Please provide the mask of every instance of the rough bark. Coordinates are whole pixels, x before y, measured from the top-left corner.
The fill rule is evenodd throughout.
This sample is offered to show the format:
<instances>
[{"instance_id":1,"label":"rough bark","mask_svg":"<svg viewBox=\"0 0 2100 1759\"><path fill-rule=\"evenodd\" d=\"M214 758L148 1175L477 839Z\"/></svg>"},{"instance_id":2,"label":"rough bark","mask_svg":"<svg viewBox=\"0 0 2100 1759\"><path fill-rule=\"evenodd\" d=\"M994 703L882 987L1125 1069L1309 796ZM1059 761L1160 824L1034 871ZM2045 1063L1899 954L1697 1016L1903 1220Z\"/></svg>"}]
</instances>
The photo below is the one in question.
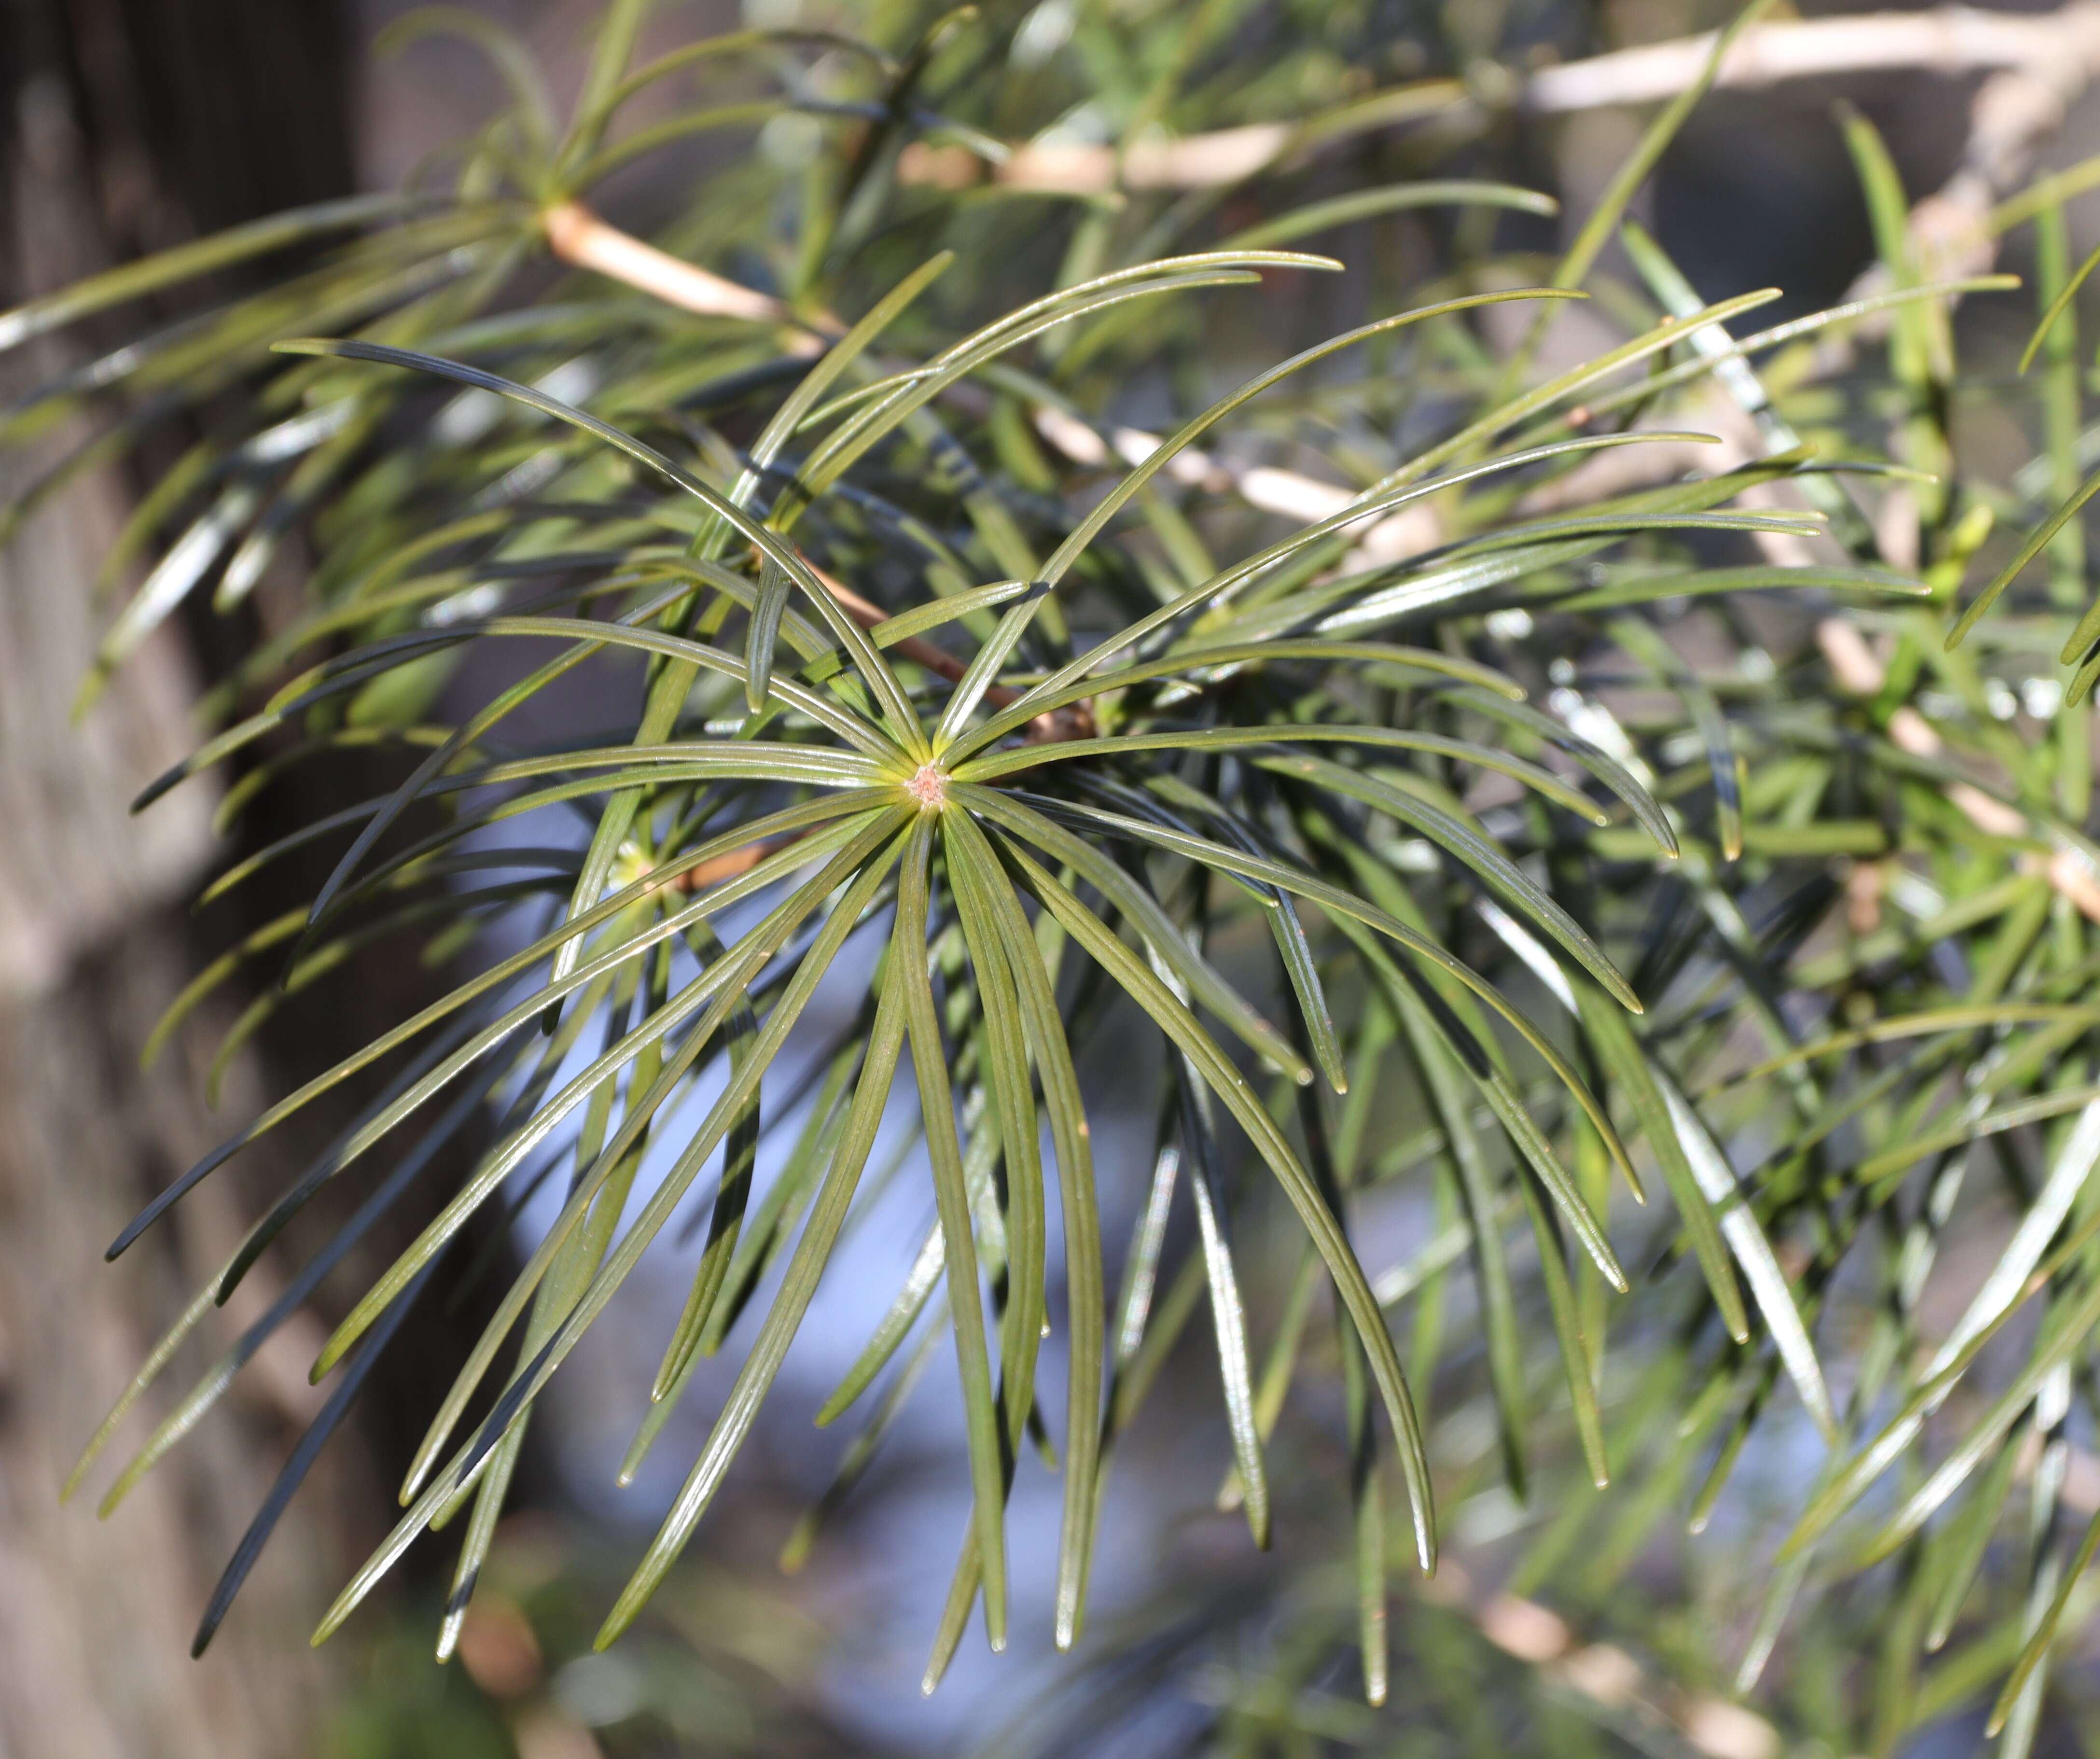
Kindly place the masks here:
<instances>
[{"instance_id":1,"label":"rough bark","mask_svg":"<svg viewBox=\"0 0 2100 1759\"><path fill-rule=\"evenodd\" d=\"M189 1660L189 1636L211 1584L263 1493L292 1429L282 1413L250 1395L203 1426L105 1523L95 1521L90 1496L61 1509L55 1491L81 1443L233 1231L232 1204L211 1197L117 1274L99 1270L100 1249L138 1204L218 1134L197 1098L199 1070L178 1055L143 1079L136 1067L139 1036L185 976L179 937L163 917L151 913L130 930L108 936L46 993L0 1006L0 1755L88 1759L259 1759L311 1751L321 1673L300 1637L342 1562L327 1543L330 1505L343 1495L328 1465L294 1509L205 1662Z\"/></svg>"},{"instance_id":2,"label":"rough bark","mask_svg":"<svg viewBox=\"0 0 2100 1759\"><path fill-rule=\"evenodd\" d=\"M309 1484L205 1663L191 1663L188 1638L209 1589L268 1483L308 1394L286 1339L250 1390L188 1441L108 1523L97 1523L90 1497L60 1509L58 1484L116 1390L234 1235L239 1197L214 1191L110 1271L100 1252L122 1220L226 1129L201 1102L202 1035L188 1036L150 1076L138 1067L143 1037L192 968L183 897L210 851L206 793L135 820L124 810L130 792L190 744L191 661L176 631L151 643L94 714L76 726L69 706L102 614L90 594L96 561L124 512L126 484L102 471L51 499L0 555L0 1759L278 1756L312 1751L322 1673L300 1638L343 1563L355 1467L324 1467ZM348 174L340 60L296 62L280 40L337 17L332 4L205 3L205 0L15 0L0 7L0 306L68 281L131 250L340 185ZM56 363L51 353L0 360L0 403L7 403ZM11 488L79 440L56 435L39 457L4 462ZM234 1071L227 1112L253 1102L263 1084L251 1066ZM122 115L123 95L151 89L171 113Z\"/></svg>"}]
</instances>

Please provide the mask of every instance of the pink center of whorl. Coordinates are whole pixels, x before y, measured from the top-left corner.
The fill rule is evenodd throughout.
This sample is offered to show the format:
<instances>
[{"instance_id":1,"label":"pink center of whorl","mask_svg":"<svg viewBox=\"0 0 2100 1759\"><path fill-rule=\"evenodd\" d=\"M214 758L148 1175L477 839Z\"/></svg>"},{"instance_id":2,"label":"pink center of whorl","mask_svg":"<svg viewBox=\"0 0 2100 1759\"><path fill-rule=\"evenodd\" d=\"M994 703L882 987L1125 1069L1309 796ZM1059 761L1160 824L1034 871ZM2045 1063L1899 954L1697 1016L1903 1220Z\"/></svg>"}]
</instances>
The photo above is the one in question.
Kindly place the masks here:
<instances>
[{"instance_id":1,"label":"pink center of whorl","mask_svg":"<svg viewBox=\"0 0 2100 1759\"><path fill-rule=\"evenodd\" d=\"M905 784L906 791L924 811L938 810L945 806L946 799L946 775L934 764L929 763L921 767Z\"/></svg>"}]
</instances>

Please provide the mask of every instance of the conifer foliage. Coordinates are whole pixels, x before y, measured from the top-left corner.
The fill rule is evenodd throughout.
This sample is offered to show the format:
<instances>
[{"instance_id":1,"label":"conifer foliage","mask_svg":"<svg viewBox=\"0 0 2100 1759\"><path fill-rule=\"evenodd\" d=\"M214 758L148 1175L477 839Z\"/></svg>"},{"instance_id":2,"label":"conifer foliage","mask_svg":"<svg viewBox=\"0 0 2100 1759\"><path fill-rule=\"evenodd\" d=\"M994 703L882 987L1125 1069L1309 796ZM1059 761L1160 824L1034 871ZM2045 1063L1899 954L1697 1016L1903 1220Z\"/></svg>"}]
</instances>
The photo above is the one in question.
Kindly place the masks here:
<instances>
[{"instance_id":1,"label":"conifer foliage","mask_svg":"<svg viewBox=\"0 0 2100 1759\"><path fill-rule=\"evenodd\" d=\"M155 1425L108 1489L106 1511L203 1416L271 1332L456 1141L472 1169L414 1244L360 1294L313 1364L329 1399L214 1598L207 1640L377 1354L443 1322L464 1230L566 1193L429 1424L397 1527L325 1614L336 1629L410 1545L443 1527L458 1551L448 1653L496 1529L536 1402L649 1251L703 1243L623 1474L632 1475L708 1358L739 1365L682 1490L607 1615L601 1642L634 1620L706 1515L749 1434L844 1235L897 1178L929 1183L935 1222L821 1420L862 1425L828 1508L866 1467L928 1354L954 1360L965 1420L971 1507L928 1685L978 1612L995 1649L1016 1596L1041 1594L1061 1646L1080 1639L1108 1461L1189 1328L1208 1323L1226 1480L1256 1547L1318 1460L1349 1552L1339 1593L1279 1576L1269 1601L1093 1634L1082 1659L1276 1615L1268 1672L1238 1675L1207 1713L1278 1749L1365 1725L1318 1708L1338 1668L1386 1716L1451 1726L1436 1644L1526 1655L1508 1609L1562 1629L1533 1670L1586 1707L1587 1740L1634 1741L1628 1701L1693 1727L1732 1688L1794 1736L1889 1750L1920 1724L1994 1700L2010 1752L2029 1744L2091 1593L2075 1532L2100 1319L2100 851L2093 837L2089 696L2100 671L2079 522L2090 462L2062 206L2076 180L2015 194L1992 217L2033 228L2040 285L1992 272L1934 279L1907 230L1908 198L1870 125L1844 122L1884 260L1855 298L1771 322L1776 288L1707 303L1628 207L1714 75L1727 33L1555 254L1497 247L1551 236L1548 197L1489 176L1497 104L1469 85L1388 72L1404 31L1372 7L1051 1L1011 16L884 2L642 54L646 0L613 0L565 114L520 46L465 9L416 14L402 31L463 36L486 52L508 96L499 113L399 192L294 211L135 263L0 316L1 347L139 312L133 338L7 412L0 438L86 437L38 491L172 428L196 436L135 515L108 578L130 581L82 695L121 689L130 653L206 596L235 608L289 557L307 582L295 617L214 682L196 754L139 802L219 770L235 813L347 747L398 758L399 783L214 878L208 899L299 848L335 864L311 899L198 976L161 1034L218 986L259 975L226 1056L286 998L407 948L453 973L440 1001L240 1125L116 1240L112 1257L256 1139L339 1087L360 1109L175 1319L83 1456L77 1486L137 1409ZM1155 1151L1136 1164L1096 1147L1085 1049L1105 1032L1156 1075ZM280 1233L285 1297L191 1385L157 1383ZM1016 1473L1052 1462L1063 1486L1054 1579L1009 1580L1005 1513ZM682 184L651 242L598 210L630 175L723 131L720 169ZM1965 454L1961 409L1988 401L2040 436L2009 475ZM1760 1561L1718 1595L1660 1535L1735 1531L1692 1543ZM609 720L544 731L570 674L615 680ZM2038 328L2021 378L1970 312ZM317 1244L300 1211L337 1180L363 1195ZM1508 1538L1467 1542L1454 1509L1509 1505ZM1292 1443L1334 1387L1339 1452ZM514 681L469 700L462 661L480 650Z\"/></svg>"}]
</instances>

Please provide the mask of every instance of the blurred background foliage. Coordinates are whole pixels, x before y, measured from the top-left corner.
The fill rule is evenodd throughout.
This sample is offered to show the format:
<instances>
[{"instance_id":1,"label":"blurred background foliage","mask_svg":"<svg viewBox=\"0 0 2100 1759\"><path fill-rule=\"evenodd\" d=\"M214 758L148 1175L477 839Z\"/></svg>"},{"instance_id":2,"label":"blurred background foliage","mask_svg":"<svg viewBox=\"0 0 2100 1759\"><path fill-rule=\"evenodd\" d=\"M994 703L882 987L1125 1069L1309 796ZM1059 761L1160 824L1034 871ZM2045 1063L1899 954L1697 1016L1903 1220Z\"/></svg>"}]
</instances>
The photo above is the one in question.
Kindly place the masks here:
<instances>
[{"instance_id":1,"label":"blurred background foliage","mask_svg":"<svg viewBox=\"0 0 2100 1759\"><path fill-rule=\"evenodd\" d=\"M783 302L805 321L861 312L942 249L957 261L885 339L914 356L1047 289L1186 249L1283 243L1333 254L1343 272L1140 303L1054 332L967 407L960 445L915 431L811 517L807 541L888 610L995 575L1013 547L1055 541L1127 434L1160 431L1265 367L1374 316L1490 287L1564 281L1592 295L1583 310L1537 323L1524 305L1376 339L1242 411L1193 482L1149 490L1114 559L1089 559L1090 608L1145 606L1401 467L1472 414L1660 322L1766 287L1778 298L1731 320L1736 337L1867 298L1969 277L1952 295L1861 313L1857 322L1767 337L1757 374L1698 368L1699 344L1563 397L1519 431L1535 442L1626 426L1723 435L1721 462L1604 453L1436 503L1386 555L1315 551L1299 583L1423 590L1396 638L1504 670L1663 803L1684 854L1665 868L1628 811L1600 828L1423 769L1416 780L1525 860L1649 1003L1639 1037L1423 840L1365 814L1316 858L1375 850L1403 898L1556 1032L1673 1191L1710 1129L1741 1176L1780 1279L1732 1329L1668 1204L1611 1199L1602 1144L1524 1067L1636 1293L1623 1310L1546 1222L1519 1225L1534 1187L1431 1033L1346 943L1323 942L1322 974L1354 1079L1323 1125L1428 1427L1445 1555L1423 1580L1390 1465L1368 1529L1361 1364L1327 1323L1316 1260L1259 1168L1220 1168L1264 1425L1273 1548L1257 1553L1229 1475L1205 1253L1177 1198L1171 1227L1140 1226L1157 1147L1187 1150L1186 1121L1152 1034L1083 985L1074 1046L1094 1114L1121 1359L1096 1609L1069 1656L1051 1652L1047 1615L1017 1608L1014 1652L965 1646L929 1704L914 1702L970 1479L958 1443L963 1401L934 1373L862 1483L805 1425L876 1319L926 1222L871 1224L747 1461L639 1621L614 1648L591 1641L677 1484L607 1494L690 1261L640 1288L544 1399L506 1518L448 1667L427 1655L444 1567L417 1555L280 1711L277 1733L223 1696L170 1714L136 1615L113 1622L141 1683L112 1751L184 1752L215 1731L228 1750L364 1754L1647 1752L1969 1751L2060 1598L2060 1643L2014 1699L2008 1752L2083 1751L2094 1737L2078 1536L2100 1504L2093 1446L2092 593L2076 518L2050 529L2099 454L2074 270L2093 241L2092 24L2074 8L2036 64L1924 53L1864 73L1725 87L1676 115L1650 94L1563 104L1547 95L1590 59L1730 21L1667 0L1600 6L1039 0L969 15L881 0L653 9L635 60L739 29L785 33L638 92L608 139L633 161L549 169L528 120L588 91L594 6L477 6L426 32L393 8L315 7L303 38L260 9L15 3L18 284L38 294L95 267L289 204L368 188L454 188L467 199L395 219L277 307L250 265L213 288L257 320L229 347L171 298L151 347L115 319L7 437L105 472L117 563L102 572L95 664L137 713L136 669L179 636L171 708L109 766L135 785L187 744L183 697L205 675L201 718L250 706L333 593L417 584L405 606L535 577L585 546L572 528L456 555L437 516L516 470L609 550L642 543L658 510L617 464L523 418L373 368L294 367L279 386L356 385L364 453L324 440L245 477L223 462L262 426L245 392L271 339L377 320L452 347L683 455L726 480L805 358L782 350L779 324L698 320L549 262L539 207L586 186L629 232ZM279 1544L307 1563L274 1588L259 1577L201 1668L288 1678L333 1585L371 1548L400 1474L493 1294L352 1421L352 1463L315 1478ZM376 679L337 727L379 766L338 783L271 786L292 758L266 756L220 797L235 860L395 784L408 763L524 674L493 642ZM274 1096L434 992L465 944L448 917L421 962L388 956L383 980L279 999L270 969L241 973L180 1037L186 1081ZM11 1518L25 1533L98 1412L50 1410L51 1284L87 1271L76 1242L20 1249L10 1271ZM136 1023L119 1063L170 998L108 992L151 961L120 895L99 913L77 897L24 944L64 944L55 968L10 983L23 1045L75 1017ZM1414 559L1438 546L1694 488L1667 511L1725 505L1766 527L1582 541L1545 528L1527 568L1440 609ZM271 877L260 893L174 930L163 966L198 968L313 895L333 858ZM1840 1470L1928 1403L1957 1328L2020 1306L1886 1483ZM631 721L638 662L537 699L507 730L520 747ZM104 1402L229 1240L200 1235L143 1314L114 1322L80 1399ZM1221 908L1210 954L1274 1019L1291 1017L1264 934ZM163 1572L174 1629L201 1603L260 1484ZM1037 1586L1049 1579L1056 1496L1021 1461L1012 1542ZM250 1457L280 1456L319 1333L243 1422ZM68 126L95 236L39 262ZM205 834L55 864L189 882ZM190 1116L139 1124L157 1190L214 1133ZM501 897L463 895L470 962L526 939ZM480 1265L523 1257L553 1213L521 1207L468 1243ZM380 1233L345 1277L333 1323L430 1213ZM1958 605L2037 556L1950 651ZM1806 1508L1845 1515L1820 1545L1778 1551ZM1602 1428L1587 1439L1565 1363L1590 1363ZM1639 1072L1644 1055L1705 1120L1649 1130L1676 1097ZM1768 1322L1798 1302L1820 1368ZM404 611L340 621L364 637L415 626ZM1363 1655L1390 1655L1383 1704L1366 1704ZM55 472L12 485L25 529ZM1819 476L1793 449L1884 473ZM95 1655L112 1616L88 1605L77 1620ZM33 1125L25 1050L9 1103ZM89 602L96 559L75 556L70 590ZM91 1584L123 1566L58 1559Z\"/></svg>"}]
</instances>

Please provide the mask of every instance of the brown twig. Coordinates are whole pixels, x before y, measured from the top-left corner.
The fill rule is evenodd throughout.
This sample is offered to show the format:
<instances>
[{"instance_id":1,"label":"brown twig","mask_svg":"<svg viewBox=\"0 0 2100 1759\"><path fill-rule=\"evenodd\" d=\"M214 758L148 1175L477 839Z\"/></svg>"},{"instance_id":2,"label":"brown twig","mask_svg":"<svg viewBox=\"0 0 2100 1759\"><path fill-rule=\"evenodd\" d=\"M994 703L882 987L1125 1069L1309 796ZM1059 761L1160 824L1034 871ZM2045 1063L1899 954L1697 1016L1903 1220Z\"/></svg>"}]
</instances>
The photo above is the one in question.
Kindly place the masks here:
<instances>
[{"instance_id":1,"label":"brown twig","mask_svg":"<svg viewBox=\"0 0 2100 1759\"><path fill-rule=\"evenodd\" d=\"M1825 618L1817 625L1816 640L1840 691L1863 698L1877 694L1886 678L1886 668L1852 625L1838 618ZM2021 871L2041 877L2091 921L2100 921L2100 879L2080 851L2062 847L2046 856L2033 852L2022 858ZM2031 837L2035 831L2024 813L1970 783L1957 781L1946 787L1946 798L1987 836L2009 839ZM1912 757L1931 760L1943 756L1945 745L1938 732L1914 707L1904 704L1891 714L1886 729L1891 743ZM1864 899L1855 899L1863 918L1870 913Z\"/></svg>"},{"instance_id":2,"label":"brown twig","mask_svg":"<svg viewBox=\"0 0 2100 1759\"><path fill-rule=\"evenodd\" d=\"M1613 1643L1582 1642L1560 1615L1538 1601L1505 1590L1493 1593L1476 1584L1461 1561L1449 1558L1417 1591L1423 1598L1468 1618L1487 1642L1538 1671L1560 1688L1577 1692L1621 1719L1636 1718L1675 1745L1684 1745L1705 1759L1776 1759L1783 1747L1777 1730L1761 1716L1713 1693L1676 1687Z\"/></svg>"},{"instance_id":3,"label":"brown twig","mask_svg":"<svg viewBox=\"0 0 2100 1759\"><path fill-rule=\"evenodd\" d=\"M560 259L612 278L686 312L756 321L795 321L785 303L670 254L609 224L579 201L567 200L548 208L540 219L550 248ZM899 655L954 683L960 681L967 669L962 661L922 637L905 637L893 644ZM1085 737L1093 731L1091 713L1084 705L1038 718L1029 731L1031 741ZM812 571L840 605L862 627L872 630L889 614L813 564ZM995 685L986 692L986 701L1000 708L1017 699L1018 692ZM817 326L819 333L836 332L836 320L824 320ZM816 334L805 334L804 341L819 347ZM724 877L743 870L734 866L724 869Z\"/></svg>"},{"instance_id":4,"label":"brown twig","mask_svg":"<svg viewBox=\"0 0 2100 1759\"><path fill-rule=\"evenodd\" d=\"M689 312L759 321L789 320L791 314L783 303L673 256L606 223L581 203L569 199L547 208L540 219L549 244L555 255L574 266L590 269Z\"/></svg>"},{"instance_id":5,"label":"brown twig","mask_svg":"<svg viewBox=\"0 0 2100 1759\"><path fill-rule=\"evenodd\" d=\"M785 303L664 252L611 225L572 199L549 208L541 220L550 248L561 260L598 272L685 311L701 315L793 324L801 322ZM1201 480L1218 492L1232 492L1260 510L1310 518L1326 517L1351 499L1349 492L1295 472L1262 466L1238 467L1193 450L1177 457L1169 471L1178 480ZM1107 462L1110 455L1091 429L1047 405L1035 413L1045 436L1076 462ZM1389 544L1404 533L1414 550L1434 545L1434 517L1426 508L1392 516L1366 534L1365 549L1386 560L1388 551L1375 547L1381 533ZM1118 449L1132 462L1140 461L1160 443L1156 436L1126 428L1117 431ZM840 328L834 319L822 316L796 335L790 346L800 352L812 350ZM899 650L918 658L909 643L899 643ZM859 601L877 621L883 614Z\"/></svg>"},{"instance_id":6,"label":"brown twig","mask_svg":"<svg viewBox=\"0 0 2100 1759\"><path fill-rule=\"evenodd\" d=\"M1295 472L1268 466L1234 466L1192 445L1178 453L1164 467L1163 474L1185 485L1235 493L1250 506L1310 524L1339 514L1357 498L1357 492ZM1143 463L1162 443L1158 435L1124 426L1112 431L1113 449L1092 427L1053 406L1043 404L1034 411L1035 425L1043 438L1072 462L1092 468L1111 466L1118 457L1131 466ZM1423 501L1386 515L1363 529L1346 566L1396 560L1434 548L1442 540L1441 524L1433 507Z\"/></svg>"},{"instance_id":7,"label":"brown twig","mask_svg":"<svg viewBox=\"0 0 2100 1759\"><path fill-rule=\"evenodd\" d=\"M1717 87L1754 88L1794 81L1876 71L1911 69L1951 75L2017 69L2034 74L2071 60L2100 58L2100 3L2076 0L2051 14L2017 15L1956 6L1917 12L1892 12L1767 23L1747 29L1731 47L1714 78ZM1711 53L1716 33L1706 33L1605 54L1536 72L1525 81L1520 101L1526 109L1551 113L1654 102L1675 96L1694 85Z\"/></svg>"},{"instance_id":8,"label":"brown twig","mask_svg":"<svg viewBox=\"0 0 2100 1759\"><path fill-rule=\"evenodd\" d=\"M759 321L791 321L793 316L785 303L671 255L610 225L583 205L571 199L553 206L541 217L550 249L562 260L598 272L686 312ZM1031 744L1091 737L1096 727L1089 704L1083 703L1037 716L1026 734ZM904 637L893 644L901 656L951 683L960 683L968 670L964 663L923 637ZM838 603L862 627L874 630L889 614L812 563L812 571ZM996 709L1018 701L1019 692L995 684L986 690L984 699ZM822 331L836 331L834 320L819 325Z\"/></svg>"},{"instance_id":9,"label":"brown twig","mask_svg":"<svg viewBox=\"0 0 2100 1759\"><path fill-rule=\"evenodd\" d=\"M987 178L1005 186L1072 195L1219 187L1238 182L1374 127L1490 106L1551 114L1661 101L1688 90L1701 75L1715 40L1712 32L1608 53L1489 82L1440 80L1396 88L1361 102L1318 131L1273 122L1118 146L1079 143L1026 143L995 161L980 159L960 145L931 148L915 143L899 163L905 179L955 187ZM2030 80L2054 80L2069 68L2100 65L2100 0L2076 0L2052 14L2015 16L1962 7L1769 23L1744 31L1720 66L1714 83L1720 87L1758 88L1798 80L1906 69L1946 74L2013 71Z\"/></svg>"},{"instance_id":10,"label":"brown twig","mask_svg":"<svg viewBox=\"0 0 2100 1759\"><path fill-rule=\"evenodd\" d=\"M2100 77L2100 2L2077 0L2054 14L2013 18L1961 8L1762 26L1745 33L1722 69L1718 84L1755 85L1813 74L1904 65L1944 72L1996 69L1973 95L1962 159L1952 178L1911 209L1907 231L1921 272L1935 280L1978 274L1993 266L1999 243L1992 210L2026 174L2042 141L2061 125L2069 104ZM1681 87L1711 48L1710 37L1631 51L1551 71L1564 81L1564 108L1657 97ZM1861 699L1879 694L1886 670L1852 623L1829 617L1816 625L1815 640L1840 692ZM2100 921L2100 877L2080 851L2062 849L2024 858L2023 870L2040 874L2087 917ZM2024 813L1966 782L1948 785L1948 799L1986 835L2011 839L2036 833ZM1716 429L1736 435L1730 446L1684 458L1691 468L1718 472L1740 462L1758 443L1754 426L1729 399L1714 391L1702 413ZM1890 742L1912 756L1936 760L1945 750L1941 736L1913 707L1900 706L1889 718ZM1886 331L1888 313L1871 316L1820 347L1815 369L1827 377L1849 368L1860 342ZM1849 298L1873 293L1887 281L1888 269L1880 265L1855 282ZM1914 510L1907 530L1891 528L1889 536L1916 549ZM1588 475L1585 466L1563 488Z\"/></svg>"},{"instance_id":11,"label":"brown twig","mask_svg":"<svg viewBox=\"0 0 2100 1759\"><path fill-rule=\"evenodd\" d=\"M1084 701L1034 718L1025 736L1028 744L1052 743L1094 736L1096 726L1090 701ZM959 683L968 670L964 661L922 637L905 637L891 644L898 653L952 683ZM806 565L854 621L872 632L889 614L862 597L814 563ZM985 689L984 700L994 708L1004 708L1020 700L1020 691L994 683Z\"/></svg>"},{"instance_id":12,"label":"brown twig","mask_svg":"<svg viewBox=\"0 0 2100 1759\"><path fill-rule=\"evenodd\" d=\"M768 855L799 840L806 832L779 838L761 840L702 861L664 877L656 888L690 895L699 893L717 884L748 872Z\"/></svg>"}]
</instances>

